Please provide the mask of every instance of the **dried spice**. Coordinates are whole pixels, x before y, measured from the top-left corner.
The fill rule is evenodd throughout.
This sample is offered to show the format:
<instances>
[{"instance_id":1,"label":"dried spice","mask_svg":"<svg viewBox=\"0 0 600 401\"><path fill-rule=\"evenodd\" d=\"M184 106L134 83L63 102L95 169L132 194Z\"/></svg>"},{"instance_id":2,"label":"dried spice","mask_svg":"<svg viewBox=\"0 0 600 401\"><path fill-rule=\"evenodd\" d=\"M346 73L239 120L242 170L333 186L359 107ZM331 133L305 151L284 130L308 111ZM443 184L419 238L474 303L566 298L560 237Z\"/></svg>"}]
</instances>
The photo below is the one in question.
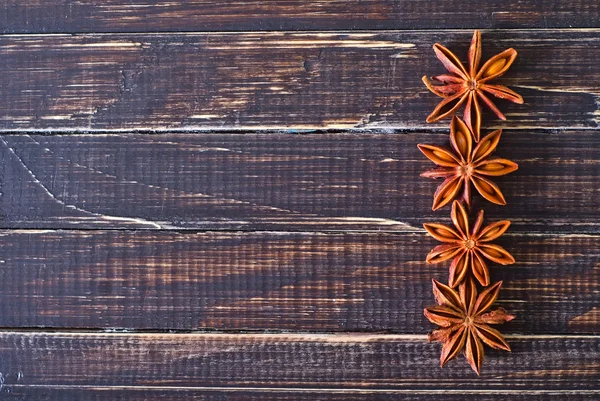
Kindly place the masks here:
<instances>
[{"instance_id":1,"label":"dried spice","mask_svg":"<svg viewBox=\"0 0 600 401\"><path fill-rule=\"evenodd\" d=\"M510 347L504 339L501 333L488 325L493 324L499 324L511 321L514 317L501 308L485 313L496 300L502 283L501 281L487 288L478 294L475 283L471 278L460 284L458 292L445 285L433 280L433 292L438 305L426 308L423 313L431 322L442 327L431 332L428 336L428 341L438 341L443 344L440 362L442 367L450 360L456 357L460 351L464 349L465 357L473 370L479 375L484 356L483 342L492 348L511 351Z\"/></svg>"},{"instance_id":2,"label":"dried spice","mask_svg":"<svg viewBox=\"0 0 600 401\"><path fill-rule=\"evenodd\" d=\"M456 229L443 224L427 223L423 226L431 236L445 244L437 246L427 255L426 262L431 263L439 263L454 258L450 266L449 285L453 288L462 283L465 278L471 273L482 286L487 286L491 283L489 273L485 259L504 265L512 264L516 261L505 249L490 242L500 237L510 226L510 221L505 220L492 223L483 228L484 210L479 211L475 224L470 228L468 213L458 201L454 201L451 214L452 221Z\"/></svg>"},{"instance_id":3,"label":"dried spice","mask_svg":"<svg viewBox=\"0 0 600 401\"><path fill-rule=\"evenodd\" d=\"M502 130L495 131L485 137L473 148L472 132L462 120L454 115L450 129L450 142L453 150L448 149L434 145L420 144L418 146L422 153L439 167L422 173L421 176L432 178L446 178L435 192L432 209L436 210L449 203L459 195L467 205L471 205L471 183L483 197L493 203L501 205L506 205L505 198L497 185L485 177L494 176L503 176L518 169L518 165L510 160L499 158L488 158L495 151L500 139Z\"/></svg>"},{"instance_id":4,"label":"dried spice","mask_svg":"<svg viewBox=\"0 0 600 401\"><path fill-rule=\"evenodd\" d=\"M436 85L423 76L423 82L433 93L444 98L427 119L428 123L452 116L450 131L451 149L425 144L418 144L420 151L438 166L420 175L432 178L445 178L435 192L432 209L437 210L453 201L451 216L454 228L443 224L429 223L423 225L431 236L444 243L435 247L426 258L427 263L437 263L453 259L450 266L448 287L433 279L433 292L438 305L424 309L424 314L433 323L442 327L428 334L429 341L440 341L443 345L440 359L442 367L462 351L474 371L479 375L483 361L483 343L498 349L510 351L510 347L499 332L488 325L508 322L515 318L501 308L488 312L498 295L502 282L490 285L490 275L486 260L506 265L516 261L503 247L490 243L505 232L511 224L507 220L495 222L483 227L484 212L480 211L471 227L469 219L469 211L471 203L471 184L486 200L503 206L506 202L501 190L486 177L502 176L518 169L518 165L510 160L490 157L498 145L501 135L501 130L494 131L481 140L481 114L479 100L483 101L501 120L506 118L488 98L486 93L518 103L523 103L522 97L505 86L488 83L505 73L516 58L517 52L513 49L509 49L493 57L479 69L481 54L481 33L475 30L469 51L469 72L454 54L440 44L434 44L434 52L451 74L433 77ZM453 114L466 102L463 121ZM483 286L482 290L477 290L477 282Z\"/></svg>"},{"instance_id":5,"label":"dried spice","mask_svg":"<svg viewBox=\"0 0 600 401\"><path fill-rule=\"evenodd\" d=\"M510 67L517 56L517 51L511 48L496 55L490 59L479 69L481 54L481 31L475 31L473 36L468 54L468 71L455 54L445 47L438 43L434 44L433 48L436 55L450 74L446 74L432 77L433 83L425 76L421 79L432 93L444 98L427 118L428 124L451 116L466 102L464 114L464 120L474 134L475 141L479 143L481 122L481 110L479 100L486 104L500 119L505 120L506 118L488 97L486 93L490 94L498 98L506 99L519 104L523 104L523 99L520 95L503 85L493 85L489 82L503 75Z\"/></svg>"}]
</instances>

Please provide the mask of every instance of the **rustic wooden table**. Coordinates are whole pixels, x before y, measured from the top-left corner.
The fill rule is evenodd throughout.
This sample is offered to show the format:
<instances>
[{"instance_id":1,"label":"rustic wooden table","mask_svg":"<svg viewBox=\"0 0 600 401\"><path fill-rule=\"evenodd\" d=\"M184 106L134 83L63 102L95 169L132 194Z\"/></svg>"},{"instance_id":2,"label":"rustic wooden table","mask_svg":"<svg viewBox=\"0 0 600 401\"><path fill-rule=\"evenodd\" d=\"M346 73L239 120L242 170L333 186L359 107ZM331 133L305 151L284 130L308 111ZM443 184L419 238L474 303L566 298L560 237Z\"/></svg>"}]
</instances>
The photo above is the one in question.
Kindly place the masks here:
<instances>
[{"instance_id":1,"label":"rustic wooden table","mask_svg":"<svg viewBox=\"0 0 600 401\"><path fill-rule=\"evenodd\" d=\"M600 2L577 0L448 0L200 0L178 1L130 0L5 0L0 8L0 232L0 400L433 400L600 400L600 101ZM473 28L483 28L484 58L514 46L520 55L503 82L524 95L526 105L500 103L509 121L488 120L493 128L506 127L500 150L520 164L519 172L499 180L510 205L500 207L476 201L493 219L510 218L514 224L501 243L516 257L517 264L492 270L493 280L505 280L500 304L518 316L502 328L514 350L509 354L486 350L486 361L479 379L461 359L438 369L439 344L427 344L425 334L433 327L421 313L432 302L430 277L445 279L446 269L423 261L435 241L424 234L422 222L448 218L429 209L435 183L417 176L430 165L414 145L447 140L447 121L427 126L424 120L437 102L419 80L422 75L443 72L430 47L441 41L465 57Z\"/></svg>"}]
</instances>

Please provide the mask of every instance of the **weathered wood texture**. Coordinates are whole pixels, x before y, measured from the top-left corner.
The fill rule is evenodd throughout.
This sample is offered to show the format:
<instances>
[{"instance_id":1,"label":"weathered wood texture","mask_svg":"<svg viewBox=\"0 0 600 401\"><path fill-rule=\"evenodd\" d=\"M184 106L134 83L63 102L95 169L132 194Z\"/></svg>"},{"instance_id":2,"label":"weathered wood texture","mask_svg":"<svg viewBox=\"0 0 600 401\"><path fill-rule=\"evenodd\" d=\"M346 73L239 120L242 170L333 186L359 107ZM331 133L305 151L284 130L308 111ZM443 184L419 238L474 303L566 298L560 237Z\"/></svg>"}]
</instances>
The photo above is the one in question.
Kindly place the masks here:
<instances>
[{"instance_id":1,"label":"weathered wood texture","mask_svg":"<svg viewBox=\"0 0 600 401\"><path fill-rule=\"evenodd\" d=\"M174 1L136 0L105 0L101 1L85 0L72 1L56 0L2 0L3 7L0 16L0 31L5 33L98 32L187 31L292 30L377 29L503 28L512 27L534 28L567 27L597 27L600 14L600 6L596 1L573 0L471 0L432 1L426 0L198 0Z\"/></svg>"},{"instance_id":2,"label":"weathered wood texture","mask_svg":"<svg viewBox=\"0 0 600 401\"><path fill-rule=\"evenodd\" d=\"M423 131L404 134L221 135L211 134L118 135L107 136L87 135L46 136L38 135L7 135L0 137L0 175L2 179L0 203L0 226L7 228L147 228L263 230L369 230L420 231L424 221L449 221L449 211L431 212L432 194L439 182L419 177L419 173L433 166L415 147L418 142L446 144L448 134ZM510 232L562 232L595 233L599 231L600 190L596 182L600 172L600 136L594 131L547 132L506 130L497 154L510 157L521 166L518 172L498 180L508 201L505 207L495 206L476 198L476 207L485 207L490 219L508 218L514 222Z\"/></svg>"},{"instance_id":3,"label":"weathered wood texture","mask_svg":"<svg viewBox=\"0 0 600 401\"><path fill-rule=\"evenodd\" d=\"M217 390L222 400L229 392L234 400L248 390L288 392L304 388L306 393L335 393L356 399L370 389L372 399L377 399L375 390L384 390L383 399L411 397L421 400L443 395L455 396L496 394L511 398L562 392L564 399L583 399L600 395L599 375L600 341L599 337L509 337L513 352L508 354L486 349L486 365L478 379L463 359L452 361L444 370L438 367L439 344L427 344L424 336L344 335L305 335L145 334L141 335L117 334L9 333L0 334L0 351L5 389L26 392L36 386L54 388L77 386L84 395L86 388L110 390L120 386L143 390L186 390ZM300 393L290 398L301 400Z\"/></svg>"},{"instance_id":4,"label":"weathered wood texture","mask_svg":"<svg viewBox=\"0 0 600 401\"><path fill-rule=\"evenodd\" d=\"M419 79L424 74L434 75L445 71L430 49L433 42L442 41L462 55L466 54L471 31L447 32L280 33L198 34L135 34L43 35L5 36L0 38L0 130L41 129L57 130L66 129L285 129L406 128L425 127L425 118L440 99L428 92ZM502 82L519 91L527 101L525 105L499 104L510 119L500 126L519 128L598 127L598 77L600 73L600 29L583 30L522 30L486 32L484 36L484 55L488 56L512 46L518 48L520 56ZM441 122L433 127L446 127L448 122ZM490 128L499 123L488 119Z\"/></svg>"},{"instance_id":5,"label":"weathered wood texture","mask_svg":"<svg viewBox=\"0 0 600 401\"><path fill-rule=\"evenodd\" d=\"M16 34L0 36L0 244L0 327L11 329L0 333L0 400L301 400L305 401L374 400L588 400L600 398L600 312L597 290L600 286L599 174L600 142L598 135L600 56L599 3L581 1L390 0L272 1L70 1L6 0L0 6L0 32ZM502 327L514 349L510 355L489 351L481 380L461 360L442 370L437 367L440 346L426 343L424 333L433 327L422 315L422 308L432 302L430 277L445 279L447 266L428 266L422 259L436 243L419 228L424 220L448 220L447 213L431 213L431 195L436 183L417 177L429 164L415 148L417 142L445 143L447 122L426 127L424 120L438 100L421 85L420 76L444 72L430 48L439 40L464 57L473 27L528 29L484 32L484 57L514 46L521 55L502 81L525 96L526 106L499 103L510 119L505 123L490 120L486 127L507 127L500 151L520 164L519 172L499 180L510 204L504 208L484 206L492 219L510 218L515 224L501 242L517 259L516 265L492 268L493 280L505 280L499 304L517 314L517 319ZM193 334L93 333L99 329L207 331ZM261 130L294 132L322 129L332 133L306 135L262 134L238 135L231 131ZM593 29L535 30L531 28L573 27ZM463 31L426 31L433 28L469 28ZM284 334L289 330L338 334ZM165 132L161 135L136 134L131 131ZM379 29L420 29L424 31L383 31ZM271 330L282 334L239 333ZM72 135L45 136L46 132ZM94 135L72 134L90 130Z\"/></svg>"},{"instance_id":6,"label":"weathered wood texture","mask_svg":"<svg viewBox=\"0 0 600 401\"><path fill-rule=\"evenodd\" d=\"M423 307L433 304L430 279L447 280L447 266L425 264L424 256L437 243L422 233L400 234L234 233L195 233L106 231L2 231L1 235L0 302L3 306L0 322L1 327L177 329L340 331L381 331L397 333L424 333L434 328L423 316ZM506 282L498 304L516 313L518 318L502 327L505 333L600 333L600 317L596 290L600 285L599 251L600 237L583 235L510 235L501 242L519 262L507 267L491 266L492 278Z\"/></svg>"},{"instance_id":7,"label":"weathered wood texture","mask_svg":"<svg viewBox=\"0 0 600 401\"><path fill-rule=\"evenodd\" d=\"M227 388L205 388L199 389L175 387L171 388L91 386L31 386L11 385L6 387L0 396L3 401L21 401L25 400L48 401L145 401L153 400L168 401L323 401L428 401L440 397L445 401L568 401L598 400L599 392L595 390L534 390L530 391L519 389L458 390L445 383L442 391L412 390L382 390L374 391L357 389L353 390L336 389L330 390L294 388L285 390L275 389Z\"/></svg>"}]
</instances>

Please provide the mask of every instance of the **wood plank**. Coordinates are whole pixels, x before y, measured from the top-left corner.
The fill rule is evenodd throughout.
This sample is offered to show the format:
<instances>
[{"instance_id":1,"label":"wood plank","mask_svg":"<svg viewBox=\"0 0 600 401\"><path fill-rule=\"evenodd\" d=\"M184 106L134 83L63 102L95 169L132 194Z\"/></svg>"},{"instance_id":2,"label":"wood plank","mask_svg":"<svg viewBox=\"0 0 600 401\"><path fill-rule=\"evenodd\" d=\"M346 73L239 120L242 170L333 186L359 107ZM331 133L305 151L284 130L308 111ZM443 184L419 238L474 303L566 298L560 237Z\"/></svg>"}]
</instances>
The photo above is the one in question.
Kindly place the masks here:
<instances>
[{"instance_id":1,"label":"wood plank","mask_svg":"<svg viewBox=\"0 0 600 401\"><path fill-rule=\"evenodd\" d=\"M148 401L152 400L171 401L189 400L196 401L359 401L429 401L434 397L440 397L440 393L424 390L376 390L358 390L354 391L336 390L325 391L321 390L308 390L300 388L286 390L272 389L237 389L207 388L203 389L177 388L120 387L100 386L87 387L81 386L70 387L64 386L30 386L17 384L5 387L2 397L3 401L19 401L31 399L38 401L103 401L107 400L118 401ZM452 389L448 387L443 394L443 399L449 401L505 401L509 399L513 401L572 401L597 400L600 392L593 390L546 390L542 391L512 390L474 390L469 391Z\"/></svg>"},{"instance_id":2,"label":"wood plank","mask_svg":"<svg viewBox=\"0 0 600 401\"><path fill-rule=\"evenodd\" d=\"M569 399L568 393L600 395L600 385L598 381L600 338L596 336L580 337L513 337L509 339L514 352L508 353L486 349L486 362L479 379L463 360L451 361L444 370L439 368L439 344L427 344L424 336L373 335L255 334L85 334L4 332L0 337L0 356L3 362L4 388L10 389L15 384L26 389L30 386L141 387L152 389L187 388L200 390L207 387L224 392L277 389L288 391L300 388L307 392L362 394L368 391L386 390L396 396L427 393L434 396L490 393L500 395L533 394L559 390Z\"/></svg>"},{"instance_id":3,"label":"wood plank","mask_svg":"<svg viewBox=\"0 0 600 401\"><path fill-rule=\"evenodd\" d=\"M420 76L443 73L443 68L430 49L434 42L442 41L464 58L472 31L432 32L367 32L356 33L307 33L273 32L249 33L37 35L0 37L0 130L67 130L166 129L189 130L270 129L397 129L426 127L425 118L440 100L423 86ZM521 30L485 32L484 57L515 46L521 55L512 69L501 81L524 95L527 105L499 104L510 119L501 126L516 128L596 128L598 124L598 78L600 65L589 61L600 58L600 29L579 30ZM489 121L487 127L499 126L499 121ZM447 121L432 126L446 128Z\"/></svg>"},{"instance_id":4,"label":"wood plank","mask_svg":"<svg viewBox=\"0 0 600 401\"><path fill-rule=\"evenodd\" d=\"M0 327L116 328L164 330L179 329L341 331L378 331L404 333L425 333L434 328L423 316L423 307L432 304L431 277L446 280L448 266L428 265L423 261L426 254L437 242L421 233L390 234L246 233L179 233L160 231L1 231L0 302L3 306ZM505 333L598 333L600 329L597 289L600 285L600 266L598 262L600 236L580 235L509 235L500 242L519 262L507 267L491 266L492 280L503 280L505 284L498 304L514 312L519 317L502 328Z\"/></svg>"},{"instance_id":5,"label":"wood plank","mask_svg":"<svg viewBox=\"0 0 600 401\"><path fill-rule=\"evenodd\" d=\"M419 173L433 166L415 147L418 142L445 144L449 141L445 132L415 131L405 135L353 134L318 134L304 135L238 134L90 135L43 136L39 135L6 135L0 137L1 213L0 226L6 228L98 228L248 230L338 230L421 231L422 222L448 220L449 210L431 212L432 195L439 182L419 177ZM511 232L599 233L600 197L597 179L600 174L600 138L595 131L582 130L559 134L542 131L518 131L506 130L498 151L499 156L509 156L520 165L520 171L498 180L508 201L508 206L498 207L475 197L475 206L486 209L490 220L507 218L513 221Z\"/></svg>"},{"instance_id":6,"label":"wood plank","mask_svg":"<svg viewBox=\"0 0 600 401\"><path fill-rule=\"evenodd\" d=\"M600 5L595 1L572 0L506 0L501 2L484 0L456 0L437 2L422 0L249 0L188 0L184 1L114 0L93 1L85 0L67 2L60 0L5 0L0 18L0 31L6 33L95 32L191 31L288 30L379 29L430 29L453 28L496 28L519 27L527 28L576 27L596 27L600 12Z\"/></svg>"}]
</instances>

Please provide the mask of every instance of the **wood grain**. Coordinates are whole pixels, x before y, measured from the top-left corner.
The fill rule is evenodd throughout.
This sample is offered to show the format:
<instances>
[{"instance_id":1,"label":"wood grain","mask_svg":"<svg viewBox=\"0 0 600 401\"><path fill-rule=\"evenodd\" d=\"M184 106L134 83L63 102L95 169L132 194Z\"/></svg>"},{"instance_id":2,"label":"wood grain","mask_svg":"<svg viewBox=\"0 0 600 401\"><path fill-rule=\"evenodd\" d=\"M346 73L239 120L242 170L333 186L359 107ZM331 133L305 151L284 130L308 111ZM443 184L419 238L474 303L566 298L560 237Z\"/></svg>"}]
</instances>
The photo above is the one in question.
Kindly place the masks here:
<instances>
[{"instance_id":1,"label":"wood grain","mask_svg":"<svg viewBox=\"0 0 600 401\"><path fill-rule=\"evenodd\" d=\"M404 391L390 390L356 390L352 391L332 390L326 392L296 388L287 390L273 389L240 389L206 388L202 389L182 388L115 387L105 386L22 386L17 384L5 387L4 392L0 395L4 401L20 401L32 399L38 401L147 401L151 400L172 401L190 400L197 401L358 401L429 401L435 397L440 397L440 392L432 392L425 390L408 390ZM599 392L594 390L537 390L529 391L521 389L517 390L454 390L454 392L443 390L443 399L449 401L505 401L509 399L513 401L570 401L597 400Z\"/></svg>"},{"instance_id":2,"label":"wood grain","mask_svg":"<svg viewBox=\"0 0 600 401\"><path fill-rule=\"evenodd\" d=\"M434 2L423 0L245 0L189 0L185 1L113 0L94 1L90 0L67 1L59 0L3 0L3 12L0 16L0 31L5 33L108 32L177 31L302 30L367 29L395 29L494 28L521 27L525 28L578 27L596 27L600 12L598 2L578 0L506 0L501 2L484 0L457 0Z\"/></svg>"},{"instance_id":3,"label":"wood grain","mask_svg":"<svg viewBox=\"0 0 600 401\"><path fill-rule=\"evenodd\" d=\"M380 331L396 333L425 333L434 327L423 316L423 308L433 303L431 279L447 280L447 265L427 265L423 259L436 242L422 233L389 234L247 233L179 233L159 231L10 231L1 231L0 299L3 309L0 319L0 327L117 328L162 330L177 329L336 331ZM599 333L600 327L596 289L600 284L600 237L585 235L509 235L500 242L519 262L507 267L491 266L492 279L505 281L498 305L513 311L519 317L502 328L505 333Z\"/></svg>"},{"instance_id":4,"label":"wood grain","mask_svg":"<svg viewBox=\"0 0 600 401\"><path fill-rule=\"evenodd\" d=\"M123 387L144 390L212 390L221 392L221 400L228 393L242 393L253 390L291 392L308 393L357 396L370 392L373 398L380 389L386 396L416 395L415 399L427 399L423 396L478 394L515 395L522 397L527 394L562 393L569 401L578 395L599 395L600 388L597 378L600 373L598 364L600 339L596 336L580 337L509 337L513 352L507 353L486 349L486 364L479 379L462 359L450 362L444 370L438 367L439 344L427 344L424 336L365 335L261 334L228 335L224 334L124 334L42 333L4 332L0 337L0 355L3 365L4 389L22 388L25 392L38 386L85 390L90 387L97 389Z\"/></svg>"},{"instance_id":5,"label":"wood grain","mask_svg":"<svg viewBox=\"0 0 600 401\"><path fill-rule=\"evenodd\" d=\"M0 226L6 228L101 228L313 231L318 230L368 230L413 232L422 230L422 223L428 221L448 221L449 211L431 212L432 195L439 182L419 177L419 173L433 166L416 148L418 142L448 144L446 132L417 131L406 134L322 134L300 135L266 134L239 135L235 134L95 135L7 135L0 137ZM506 130L497 154L519 162L520 170L498 180L508 201L508 206L498 207L475 197L475 208L485 208L490 219L509 219L513 221L511 232L599 233L600 194L596 179L600 174L600 138L595 131L581 130L566 133Z\"/></svg>"},{"instance_id":6,"label":"wood grain","mask_svg":"<svg viewBox=\"0 0 600 401\"><path fill-rule=\"evenodd\" d=\"M583 1L517 0L498 1L354 0L192 0L188 1L112 0L6 0L0 6L0 248L0 400L206 400L251 401L432 400L600 400L600 308L597 294L600 284L599 118L600 3ZM511 28L484 32L484 58L512 46L520 52L516 63L502 81L526 97L525 106L498 102L509 118L506 123L488 119L487 128L507 127L499 154L510 155L521 167L517 173L499 180L510 206L501 209L478 201L493 220L508 218L515 223L500 242L518 259L516 265L492 268L492 279L505 281L498 303L518 316L503 327L514 352L487 351L482 377L478 379L462 360L438 369L439 344L426 344L424 333L433 328L421 312L432 300L430 277L445 280L447 266L426 265L423 258L436 243L420 229L424 221L448 221L448 215L429 211L435 183L417 176L430 165L415 148L416 142L445 143L447 122L429 126L423 122L438 100L421 85L420 76L444 72L430 46L441 41L464 58L472 28Z\"/></svg>"},{"instance_id":7,"label":"wood grain","mask_svg":"<svg viewBox=\"0 0 600 401\"><path fill-rule=\"evenodd\" d=\"M289 32L166 34L19 35L0 37L0 130L136 130L351 129L410 129L426 127L425 118L440 100L423 86L420 76L440 74L444 69L431 50L432 44L440 40L464 57L472 31L426 32L366 32L356 33L293 33ZM598 124L598 93L597 77L600 73L600 29L580 30L521 30L484 32L484 56L488 57L509 47L516 47L521 55L512 69L501 81L524 95L526 106L498 103L510 119L500 125L515 128L596 128ZM489 120L488 128L499 127L498 121ZM449 124L445 120L432 127L445 128Z\"/></svg>"}]
</instances>

